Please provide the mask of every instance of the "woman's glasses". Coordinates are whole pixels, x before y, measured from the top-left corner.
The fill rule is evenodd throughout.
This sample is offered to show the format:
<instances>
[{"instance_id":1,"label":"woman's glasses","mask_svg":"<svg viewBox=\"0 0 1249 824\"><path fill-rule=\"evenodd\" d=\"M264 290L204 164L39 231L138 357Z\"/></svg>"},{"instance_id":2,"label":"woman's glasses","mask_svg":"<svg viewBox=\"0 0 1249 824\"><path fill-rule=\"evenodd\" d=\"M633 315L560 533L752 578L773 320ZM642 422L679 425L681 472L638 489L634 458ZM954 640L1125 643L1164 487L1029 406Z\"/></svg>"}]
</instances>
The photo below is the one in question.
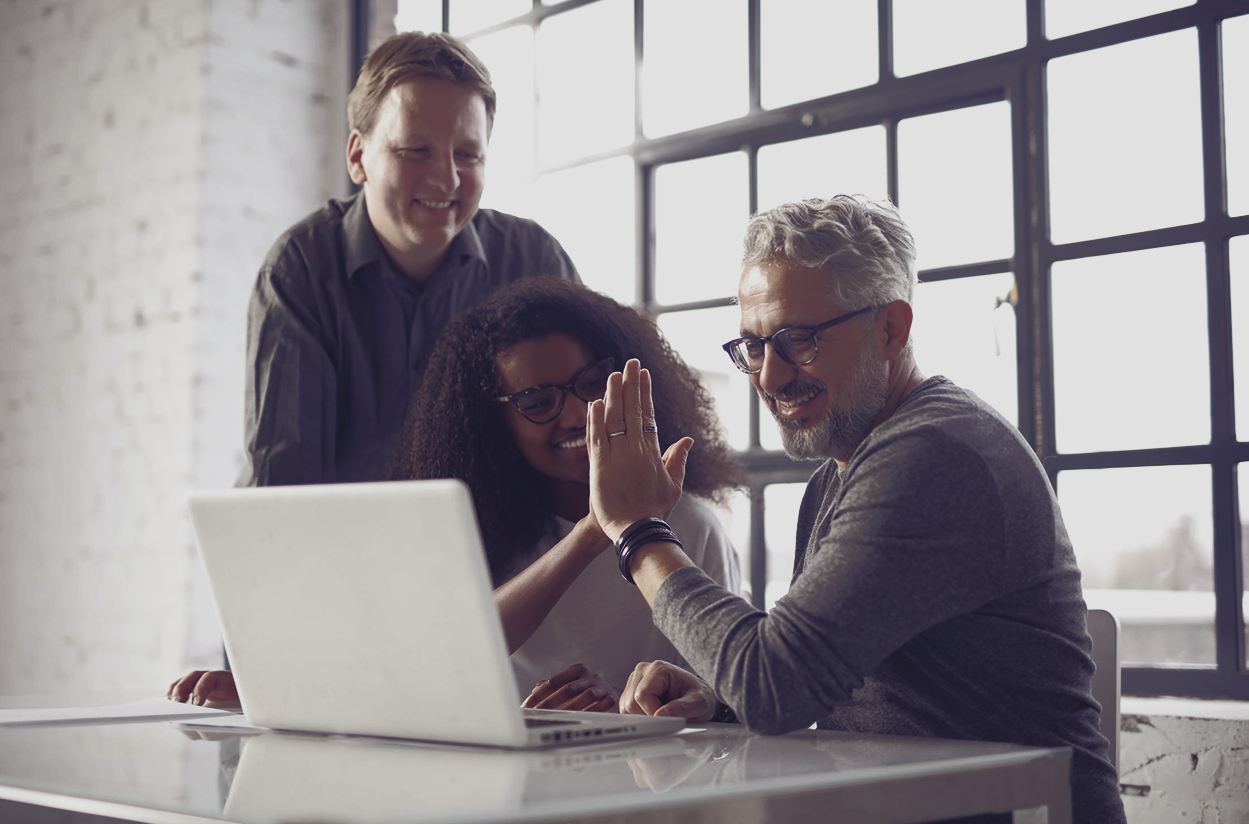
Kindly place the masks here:
<instances>
[{"instance_id":1,"label":"woman's glasses","mask_svg":"<svg viewBox=\"0 0 1249 824\"><path fill-rule=\"evenodd\" d=\"M723 348L729 355L739 370L748 374L758 373L763 367L765 355L765 344L770 341L778 354L788 363L794 366L804 366L814 361L818 354L818 333L880 307L872 306L845 314L815 326L796 326L783 328L766 337L742 337L723 344Z\"/></svg>"},{"instance_id":2,"label":"woman's glasses","mask_svg":"<svg viewBox=\"0 0 1249 824\"><path fill-rule=\"evenodd\" d=\"M589 403L604 397L609 376L614 370L614 358L606 358L587 366L575 374L568 383L560 385L549 384L531 387L509 396L493 398L498 402L511 402L526 419L538 424L549 422L561 414L569 390L582 401Z\"/></svg>"}]
</instances>

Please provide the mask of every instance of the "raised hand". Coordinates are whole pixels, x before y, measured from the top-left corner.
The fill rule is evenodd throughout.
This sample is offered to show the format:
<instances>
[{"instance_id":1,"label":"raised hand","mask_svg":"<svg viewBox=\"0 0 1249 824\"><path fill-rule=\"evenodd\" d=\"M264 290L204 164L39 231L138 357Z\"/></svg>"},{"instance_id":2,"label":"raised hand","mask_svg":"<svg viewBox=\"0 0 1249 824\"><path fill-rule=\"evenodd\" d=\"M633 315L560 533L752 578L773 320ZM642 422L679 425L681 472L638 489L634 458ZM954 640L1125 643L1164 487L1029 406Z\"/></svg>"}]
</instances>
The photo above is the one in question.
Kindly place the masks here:
<instances>
[{"instance_id":1,"label":"raised hand","mask_svg":"<svg viewBox=\"0 0 1249 824\"><path fill-rule=\"evenodd\" d=\"M680 498L687 458L693 443L692 438L682 437L661 456L655 420L649 370L642 369L636 358L626 363L623 373L612 373L604 399L591 404L587 426L591 461L591 508L603 531L615 542L626 527L644 517L665 517Z\"/></svg>"}]
</instances>

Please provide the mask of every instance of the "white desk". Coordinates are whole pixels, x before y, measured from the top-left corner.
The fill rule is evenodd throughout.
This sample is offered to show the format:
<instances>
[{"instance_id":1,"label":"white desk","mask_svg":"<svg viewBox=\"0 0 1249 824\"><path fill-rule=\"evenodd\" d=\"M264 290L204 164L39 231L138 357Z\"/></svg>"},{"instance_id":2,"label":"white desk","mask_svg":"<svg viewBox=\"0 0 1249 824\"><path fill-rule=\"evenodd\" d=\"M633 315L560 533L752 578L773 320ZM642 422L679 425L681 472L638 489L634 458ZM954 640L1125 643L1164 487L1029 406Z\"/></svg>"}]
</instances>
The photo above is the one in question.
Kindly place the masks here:
<instances>
[{"instance_id":1,"label":"white desk","mask_svg":"<svg viewBox=\"0 0 1249 824\"><path fill-rule=\"evenodd\" d=\"M398 741L272 733L247 737L221 732L222 740L208 741L166 722L0 728L0 821L99 822L100 818L166 824L213 821L434 822L721 822L920 822L984 812L1047 807L1050 824L1070 823L1069 751L974 742L897 738L806 730L777 737L755 736L736 725L705 725L705 730L668 738L523 753L423 745Z\"/></svg>"}]
</instances>

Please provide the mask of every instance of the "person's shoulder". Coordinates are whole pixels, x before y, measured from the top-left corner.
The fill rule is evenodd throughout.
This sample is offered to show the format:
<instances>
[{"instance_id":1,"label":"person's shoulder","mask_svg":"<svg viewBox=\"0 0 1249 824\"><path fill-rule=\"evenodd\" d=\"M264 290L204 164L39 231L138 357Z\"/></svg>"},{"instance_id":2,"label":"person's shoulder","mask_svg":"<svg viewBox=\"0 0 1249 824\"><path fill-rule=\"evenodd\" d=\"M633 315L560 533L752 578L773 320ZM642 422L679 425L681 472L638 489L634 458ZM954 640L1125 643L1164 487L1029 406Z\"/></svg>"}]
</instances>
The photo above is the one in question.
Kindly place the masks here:
<instances>
[{"instance_id":1,"label":"person's shoulder","mask_svg":"<svg viewBox=\"0 0 1249 824\"><path fill-rule=\"evenodd\" d=\"M344 222L355 200L354 196L345 200L331 199L318 209L296 222L279 235L267 254L262 269L272 276L282 277L294 270L312 270L318 262L325 261L330 250L341 247L344 241Z\"/></svg>"},{"instance_id":2,"label":"person's shoulder","mask_svg":"<svg viewBox=\"0 0 1249 824\"><path fill-rule=\"evenodd\" d=\"M535 220L506 213L498 210L482 208L478 210L470 222L478 232L505 233L526 233L550 237L551 235Z\"/></svg>"}]
</instances>

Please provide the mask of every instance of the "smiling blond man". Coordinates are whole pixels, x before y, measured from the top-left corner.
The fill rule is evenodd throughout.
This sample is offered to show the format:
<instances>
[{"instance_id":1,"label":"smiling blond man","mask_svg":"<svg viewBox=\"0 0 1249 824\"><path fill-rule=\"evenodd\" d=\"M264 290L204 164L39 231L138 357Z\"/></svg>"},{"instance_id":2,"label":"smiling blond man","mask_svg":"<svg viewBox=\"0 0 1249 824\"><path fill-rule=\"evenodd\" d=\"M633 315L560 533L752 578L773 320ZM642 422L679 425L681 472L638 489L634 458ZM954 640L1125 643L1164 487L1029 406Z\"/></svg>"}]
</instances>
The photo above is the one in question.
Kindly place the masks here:
<instances>
[{"instance_id":1,"label":"smiling blond man","mask_svg":"<svg viewBox=\"0 0 1249 824\"><path fill-rule=\"evenodd\" d=\"M333 200L282 234L260 269L249 308L245 433L247 464L239 484L260 485L378 480L382 477L411 399L420 384L427 356L445 325L500 286L526 277L550 275L578 281L576 269L559 243L535 222L478 207L486 181L487 155L496 101L488 70L463 42L447 34L411 32L388 38L369 55L348 102L350 133L345 153L349 175L361 191L346 200Z\"/></svg>"}]
</instances>

